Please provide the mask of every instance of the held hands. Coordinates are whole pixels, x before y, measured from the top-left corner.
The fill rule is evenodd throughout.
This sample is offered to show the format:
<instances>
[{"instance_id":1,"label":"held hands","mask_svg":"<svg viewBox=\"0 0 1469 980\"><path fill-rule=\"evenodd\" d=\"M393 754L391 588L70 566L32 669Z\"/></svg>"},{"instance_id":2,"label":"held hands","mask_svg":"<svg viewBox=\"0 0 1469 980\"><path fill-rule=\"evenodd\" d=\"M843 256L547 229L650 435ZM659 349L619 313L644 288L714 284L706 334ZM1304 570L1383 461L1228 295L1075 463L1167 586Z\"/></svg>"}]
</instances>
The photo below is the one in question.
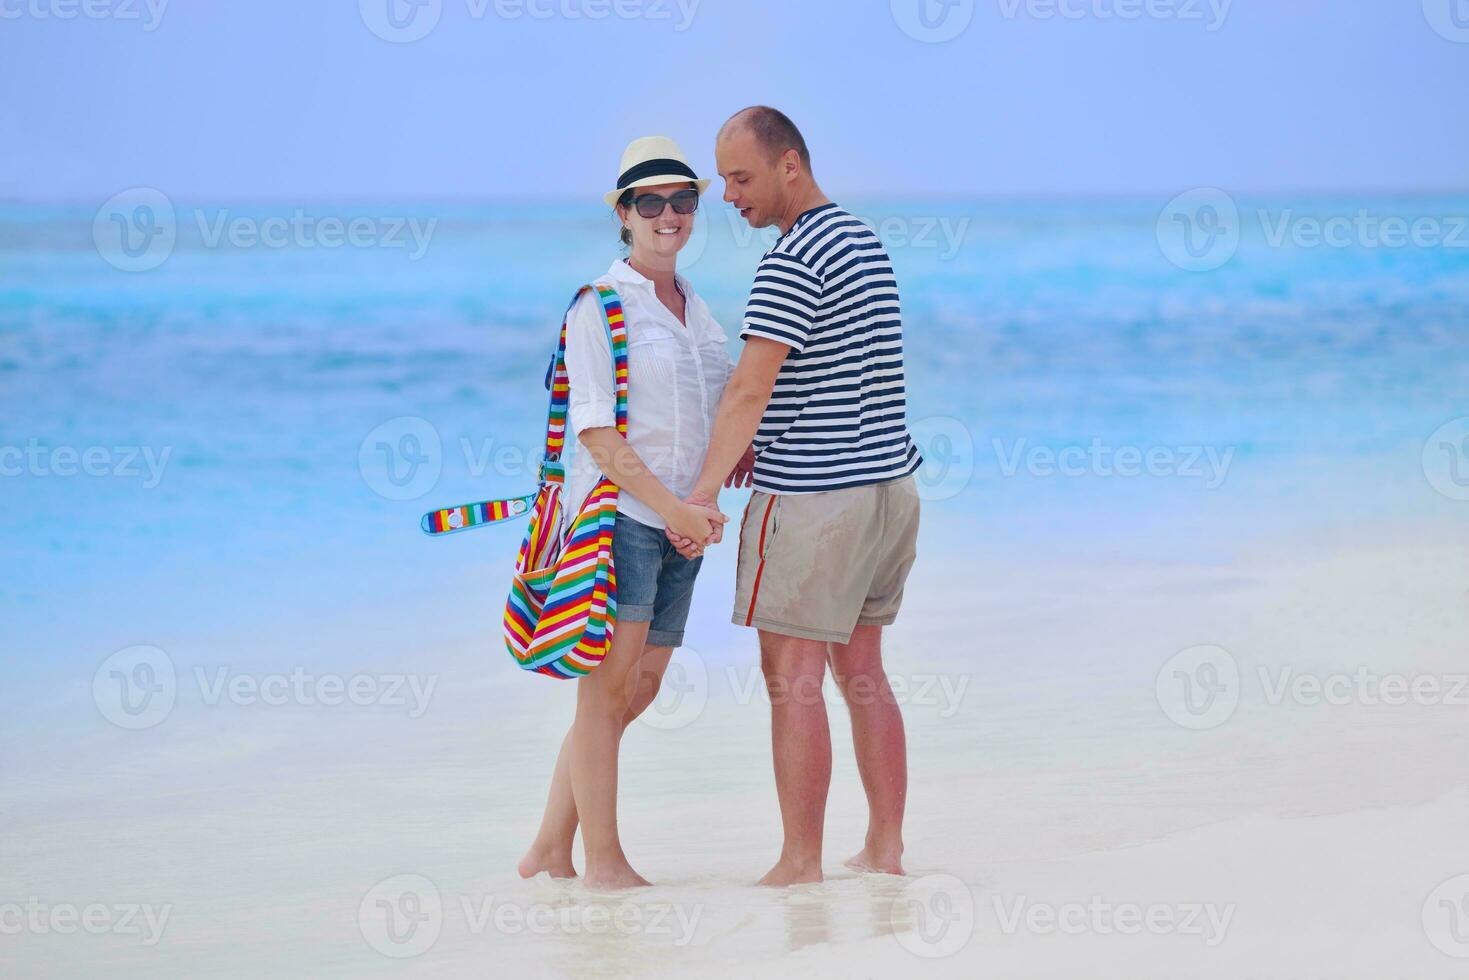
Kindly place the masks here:
<instances>
[{"instance_id":1,"label":"held hands","mask_svg":"<svg viewBox=\"0 0 1469 980\"><path fill-rule=\"evenodd\" d=\"M729 518L717 509L717 502L707 495L696 492L689 496L667 520L666 535L680 555L690 560L700 556L708 545L719 543L722 539L722 528Z\"/></svg>"},{"instance_id":2,"label":"held hands","mask_svg":"<svg viewBox=\"0 0 1469 980\"><path fill-rule=\"evenodd\" d=\"M707 546L722 542L723 525L729 519L717 510L717 499L710 495L696 491L685 500L685 505L698 510L705 519L701 526L680 527L674 520L669 520L666 535L680 554L687 559L699 557ZM749 487L753 485L753 472L756 456L752 443L723 483L725 487ZM709 529L707 533L693 533L703 532L705 527Z\"/></svg>"}]
</instances>

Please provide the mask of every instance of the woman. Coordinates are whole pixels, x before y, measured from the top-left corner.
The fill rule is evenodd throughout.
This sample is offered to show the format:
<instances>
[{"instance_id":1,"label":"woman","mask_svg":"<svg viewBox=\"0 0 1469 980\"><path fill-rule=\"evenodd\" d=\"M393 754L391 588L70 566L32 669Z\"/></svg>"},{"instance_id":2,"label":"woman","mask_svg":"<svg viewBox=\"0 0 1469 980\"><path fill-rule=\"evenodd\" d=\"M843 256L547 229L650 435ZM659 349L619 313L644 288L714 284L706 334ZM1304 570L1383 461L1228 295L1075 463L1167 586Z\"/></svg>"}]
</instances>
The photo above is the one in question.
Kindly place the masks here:
<instances>
[{"instance_id":1,"label":"woman","mask_svg":"<svg viewBox=\"0 0 1469 980\"><path fill-rule=\"evenodd\" d=\"M733 369L725 347L726 335L686 279L675 272L677 254L689 239L700 198L710 181L698 178L675 143L664 136L634 140L624 152L616 189L604 196L622 226L621 240L630 252L595 281L611 285L621 297L628 344L628 418L626 439L616 429L612 354L596 295L584 292L568 314L566 358L569 385L568 427L577 446L567 479L567 510L573 515L603 472L620 487L613 551L617 588L617 613L611 648L601 664L577 683L577 714L558 756L549 797L537 838L518 866L523 878L545 871L554 877L574 877L571 852L576 828L582 826L588 886L625 887L649 884L630 866L620 843L616 818L618 750L623 731L654 699L674 648L680 645L703 550L727 518L717 511L685 501L702 466L720 396ZM749 482L749 454L729 482ZM695 542L680 553L669 540L672 534Z\"/></svg>"}]
</instances>

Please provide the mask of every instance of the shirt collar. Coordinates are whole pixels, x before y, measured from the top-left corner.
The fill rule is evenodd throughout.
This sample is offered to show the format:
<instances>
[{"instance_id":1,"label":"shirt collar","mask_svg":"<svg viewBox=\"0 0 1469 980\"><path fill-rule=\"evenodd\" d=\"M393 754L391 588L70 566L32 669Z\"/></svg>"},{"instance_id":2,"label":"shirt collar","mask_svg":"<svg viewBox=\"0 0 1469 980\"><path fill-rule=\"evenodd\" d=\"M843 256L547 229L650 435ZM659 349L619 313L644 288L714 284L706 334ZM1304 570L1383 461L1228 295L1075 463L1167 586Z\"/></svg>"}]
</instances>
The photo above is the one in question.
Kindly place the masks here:
<instances>
[{"instance_id":1,"label":"shirt collar","mask_svg":"<svg viewBox=\"0 0 1469 980\"><path fill-rule=\"evenodd\" d=\"M651 292L653 288L653 282L634 269L625 259L616 259L608 270L608 277L615 283L643 288ZM693 291L687 279L682 274L675 272L675 281L687 298L692 298Z\"/></svg>"},{"instance_id":2,"label":"shirt collar","mask_svg":"<svg viewBox=\"0 0 1469 980\"><path fill-rule=\"evenodd\" d=\"M816 206L801 213L794 221L789 231L781 235L779 241L788 238L818 213L837 208L836 202L828 202L825 204Z\"/></svg>"}]
</instances>

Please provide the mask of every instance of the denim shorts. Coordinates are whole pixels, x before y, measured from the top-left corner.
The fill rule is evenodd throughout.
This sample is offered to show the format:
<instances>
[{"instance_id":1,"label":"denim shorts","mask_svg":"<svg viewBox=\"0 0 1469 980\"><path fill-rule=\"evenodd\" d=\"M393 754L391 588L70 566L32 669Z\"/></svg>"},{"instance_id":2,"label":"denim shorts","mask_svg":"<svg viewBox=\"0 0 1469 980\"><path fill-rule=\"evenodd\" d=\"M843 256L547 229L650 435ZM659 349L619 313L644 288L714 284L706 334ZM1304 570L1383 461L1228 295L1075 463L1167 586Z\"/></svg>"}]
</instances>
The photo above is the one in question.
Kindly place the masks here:
<instances>
[{"instance_id":1,"label":"denim shorts","mask_svg":"<svg viewBox=\"0 0 1469 980\"><path fill-rule=\"evenodd\" d=\"M651 527L619 513L616 518L613 546L613 556L617 587L617 620L627 622L649 622L648 645L676 647L682 644L696 577L703 561L703 556L690 560L678 554L662 529Z\"/></svg>"}]
</instances>

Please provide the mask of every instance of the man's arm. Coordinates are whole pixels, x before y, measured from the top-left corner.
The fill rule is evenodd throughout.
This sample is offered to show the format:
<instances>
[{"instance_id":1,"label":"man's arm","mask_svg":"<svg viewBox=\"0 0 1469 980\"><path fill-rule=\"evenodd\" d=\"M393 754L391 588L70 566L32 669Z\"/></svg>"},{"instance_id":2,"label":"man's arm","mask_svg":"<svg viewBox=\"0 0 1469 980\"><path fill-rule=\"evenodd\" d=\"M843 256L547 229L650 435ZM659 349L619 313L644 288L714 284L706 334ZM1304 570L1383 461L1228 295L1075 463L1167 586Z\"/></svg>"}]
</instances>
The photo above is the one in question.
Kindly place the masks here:
<instances>
[{"instance_id":1,"label":"man's arm","mask_svg":"<svg viewBox=\"0 0 1469 980\"><path fill-rule=\"evenodd\" d=\"M762 337L749 337L737 365L720 401L710 443L701 472L689 499L715 503L721 486L752 443L772 394L778 372L792 348L788 345Z\"/></svg>"},{"instance_id":2,"label":"man's arm","mask_svg":"<svg viewBox=\"0 0 1469 980\"><path fill-rule=\"evenodd\" d=\"M614 427L595 427L582 430L578 435L578 440L604 474L622 489L649 506L666 522L670 535L676 534L702 544L719 535L717 530L728 518L714 509L680 500L649 470L640 456Z\"/></svg>"},{"instance_id":3,"label":"man's arm","mask_svg":"<svg viewBox=\"0 0 1469 980\"><path fill-rule=\"evenodd\" d=\"M746 309L741 337L745 339L745 348L722 396L702 471L688 500L715 506L720 485L750 447L772 395L778 373L791 351L803 351L811 334L824 289L823 278L798 257L769 252L758 266ZM682 553L690 542L670 536ZM710 544L720 541L723 529L716 527Z\"/></svg>"}]
</instances>

